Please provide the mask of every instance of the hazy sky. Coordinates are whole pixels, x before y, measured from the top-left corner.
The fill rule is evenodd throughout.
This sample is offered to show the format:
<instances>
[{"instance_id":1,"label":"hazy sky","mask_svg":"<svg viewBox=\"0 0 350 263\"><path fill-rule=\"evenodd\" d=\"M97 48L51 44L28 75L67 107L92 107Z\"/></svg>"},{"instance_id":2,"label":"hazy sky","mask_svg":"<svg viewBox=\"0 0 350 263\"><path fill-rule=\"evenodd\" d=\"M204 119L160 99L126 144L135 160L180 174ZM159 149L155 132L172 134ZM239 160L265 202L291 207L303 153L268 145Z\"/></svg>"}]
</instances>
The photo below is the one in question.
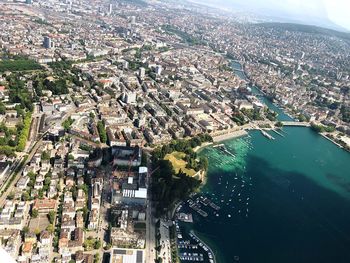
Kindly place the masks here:
<instances>
[{"instance_id":1,"label":"hazy sky","mask_svg":"<svg viewBox=\"0 0 350 263\"><path fill-rule=\"evenodd\" d=\"M348 0L323 0L327 11L328 18L333 22L349 30L350 30L350 1Z\"/></svg>"},{"instance_id":2,"label":"hazy sky","mask_svg":"<svg viewBox=\"0 0 350 263\"><path fill-rule=\"evenodd\" d=\"M307 21L308 20L313 24L318 23L315 21L328 20L346 29L350 30L350 0L204 0L203 2L211 3L220 6L222 5L227 6L232 5L232 7L236 6L240 6L244 8L248 8L253 11L266 12L267 15L276 15L287 16L292 19L299 19Z\"/></svg>"}]
</instances>

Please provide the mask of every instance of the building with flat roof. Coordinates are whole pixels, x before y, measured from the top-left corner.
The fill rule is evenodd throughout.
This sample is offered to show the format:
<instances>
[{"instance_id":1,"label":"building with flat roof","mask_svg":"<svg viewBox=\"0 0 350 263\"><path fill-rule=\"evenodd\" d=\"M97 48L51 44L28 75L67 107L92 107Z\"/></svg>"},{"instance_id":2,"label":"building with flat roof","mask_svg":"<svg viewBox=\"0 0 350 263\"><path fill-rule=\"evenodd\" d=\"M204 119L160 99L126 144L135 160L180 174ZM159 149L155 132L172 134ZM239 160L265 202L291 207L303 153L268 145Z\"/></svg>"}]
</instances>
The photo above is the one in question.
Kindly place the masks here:
<instances>
[{"instance_id":1,"label":"building with flat roof","mask_svg":"<svg viewBox=\"0 0 350 263\"><path fill-rule=\"evenodd\" d=\"M111 255L109 263L145 263L145 259L144 250L132 249L117 248L113 248L111 251Z\"/></svg>"},{"instance_id":2,"label":"building with flat roof","mask_svg":"<svg viewBox=\"0 0 350 263\"><path fill-rule=\"evenodd\" d=\"M113 161L113 165L124 166L130 166L134 167L142 165L141 164L142 152L141 148L137 147L117 146L113 146L112 149Z\"/></svg>"}]
</instances>

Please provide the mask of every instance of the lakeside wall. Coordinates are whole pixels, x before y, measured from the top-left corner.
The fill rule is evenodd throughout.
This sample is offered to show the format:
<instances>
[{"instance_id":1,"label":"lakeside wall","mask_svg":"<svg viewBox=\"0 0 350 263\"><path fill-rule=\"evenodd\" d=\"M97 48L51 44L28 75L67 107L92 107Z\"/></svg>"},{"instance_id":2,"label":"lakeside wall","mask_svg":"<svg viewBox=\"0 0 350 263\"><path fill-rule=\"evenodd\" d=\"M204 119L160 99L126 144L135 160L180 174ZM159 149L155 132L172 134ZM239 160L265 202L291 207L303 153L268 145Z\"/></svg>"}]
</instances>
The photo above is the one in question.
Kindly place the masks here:
<instances>
[{"instance_id":1,"label":"lakeside wall","mask_svg":"<svg viewBox=\"0 0 350 263\"><path fill-rule=\"evenodd\" d=\"M226 133L221 135L215 136L213 136L213 140L214 142L218 142L230 139L244 136L248 134L245 129L241 129L243 130L239 130Z\"/></svg>"}]
</instances>

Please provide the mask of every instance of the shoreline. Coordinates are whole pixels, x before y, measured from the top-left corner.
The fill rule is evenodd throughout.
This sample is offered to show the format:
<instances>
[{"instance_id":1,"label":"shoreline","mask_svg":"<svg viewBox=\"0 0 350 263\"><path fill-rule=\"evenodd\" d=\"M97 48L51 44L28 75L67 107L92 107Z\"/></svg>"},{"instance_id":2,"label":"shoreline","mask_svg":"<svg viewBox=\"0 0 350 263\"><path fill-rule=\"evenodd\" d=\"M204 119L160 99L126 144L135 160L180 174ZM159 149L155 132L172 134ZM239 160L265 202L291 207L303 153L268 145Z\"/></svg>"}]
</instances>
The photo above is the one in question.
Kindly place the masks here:
<instances>
[{"instance_id":1,"label":"shoreline","mask_svg":"<svg viewBox=\"0 0 350 263\"><path fill-rule=\"evenodd\" d=\"M194 150L194 152L198 152L204 148L215 144L216 143L236 138L242 137L248 135L247 129L248 131L249 129L247 128L243 128L241 129L230 131L229 129L222 134L218 135L211 135L213 139L213 142L208 142L204 143L200 146L198 146L192 150Z\"/></svg>"},{"instance_id":2,"label":"shoreline","mask_svg":"<svg viewBox=\"0 0 350 263\"><path fill-rule=\"evenodd\" d=\"M241 129L233 131L228 131L227 133L220 135L213 136L213 139L214 143L223 141L231 139L237 138L248 135L248 134L245 128L244 128L242 129Z\"/></svg>"},{"instance_id":3,"label":"shoreline","mask_svg":"<svg viewBox=\"0 0 350 263\"><path fill-rule=\"evenodd\" d=\"M337 146L342 149L344 149L344 147L342 146L334 140L330 138L325 134L323 133L319 133L320 135L329 141L333 143Z\"/></svg>"},{"instance_id":4,"label":"shoreline","mask_svg":"<svg viewBox=\"0 0 350 263\"><path fill-rule=\"evenodd\" d=\"M209 245L208 245L201 239L195 234L194 230L191 230L190 233L195 237L205 246L206 246L213 256L213 259L214 263L218 262L216 260L216 258L215 254L212 249Z\"/></svg>"}]
</instances>

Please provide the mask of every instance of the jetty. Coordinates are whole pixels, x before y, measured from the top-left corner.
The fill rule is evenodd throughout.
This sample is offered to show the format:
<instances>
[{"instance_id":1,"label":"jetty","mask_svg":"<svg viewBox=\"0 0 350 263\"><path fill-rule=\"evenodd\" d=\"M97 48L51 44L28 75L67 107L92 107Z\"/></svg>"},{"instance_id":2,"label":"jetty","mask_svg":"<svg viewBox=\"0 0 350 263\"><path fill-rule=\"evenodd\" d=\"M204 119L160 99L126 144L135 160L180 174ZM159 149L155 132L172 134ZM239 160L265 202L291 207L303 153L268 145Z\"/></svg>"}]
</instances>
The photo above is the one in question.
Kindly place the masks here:
<instances>
[{"instance_id":1,"label":"jetty","mask_svg":"<svg viewBox=\"0 0 350 263\"><path fill-rule=\"evenodd\" d=\"M200 196L199 199L201 203L205 206L208 206L215 210L218 210L216 211L220 210L220 206L217 205L211 200L207 197Z\"/></svg>"},{"instance_id":2,"label":"jetty","mask_svg":"<svg viewBox=\"0 0 350 263\"><path fill-rule=\"evenodd\" d=\"M208 213L202 210L200 206L201 205L199 205L195 203L190 203L189 207L191 208L199 214L204 217L207 217L208 215Z\"/></svg>"},{"instance_id":3,"label":"jetty","mask_svg":"<svg viewBox=\"0 0 350 263\"><path fill-rule=\"evenodd\" d=\"M216 144L218 145L214 145L213 148L216 148L224 146L224 144Z\"/></svg>"},{"instance_id":4,"label":"jetty","mask_svg":"<svg viewBox=\"0 0 350 263\"><path fill-rule=\"evenodd\" d=\"M213 208L213 209L217 211L220 210L221 207L215 204L214 202L210 201L209 206Z\"/></svg>"},{"instance_id":5,"label":"jetty","mask_svg":"<svg viewBox=\"0 0 350 263\"><path fill-rule=\"evenodd\" d=\"M276 130L277 129L272 129L273 132L274 130L274 132L282 137L286 137L281 133Z\"/></svg>"},{"instance_id":6,"label":"jetty","mask_svg":"<svg viewBox=\"0 0 350 263\"><path fill-rule=\"evenodd\" d=\"M207 253L208 251L209 261L212 263L216 263L216 258L214 253L211 248L196 235L193 230L190 231L190 235L195 241L199 242L199 244Z\"/></svg>"},{"instance_id":7,"label":"jetty","mask_svg":"<svg viewBox=\"0 0 350 263\"><path fill-rule=\"evenodd\" d=\"M235 157L235 155L234 154L227 150L226 146L224 144L220 144L218 147L222 152L233 157Z\"/></svg>"},{"instance_id":8,"label":"jetty","mask_svg":"<svg viewBox=\"0 0 350 263\"><path fill-rule=\"evenodd\" d=\"M275 140L275 138L265 131L261 129L260 130L261 132L263 136L264 136L271 140Z\"/></svg>"}]
</instances>

